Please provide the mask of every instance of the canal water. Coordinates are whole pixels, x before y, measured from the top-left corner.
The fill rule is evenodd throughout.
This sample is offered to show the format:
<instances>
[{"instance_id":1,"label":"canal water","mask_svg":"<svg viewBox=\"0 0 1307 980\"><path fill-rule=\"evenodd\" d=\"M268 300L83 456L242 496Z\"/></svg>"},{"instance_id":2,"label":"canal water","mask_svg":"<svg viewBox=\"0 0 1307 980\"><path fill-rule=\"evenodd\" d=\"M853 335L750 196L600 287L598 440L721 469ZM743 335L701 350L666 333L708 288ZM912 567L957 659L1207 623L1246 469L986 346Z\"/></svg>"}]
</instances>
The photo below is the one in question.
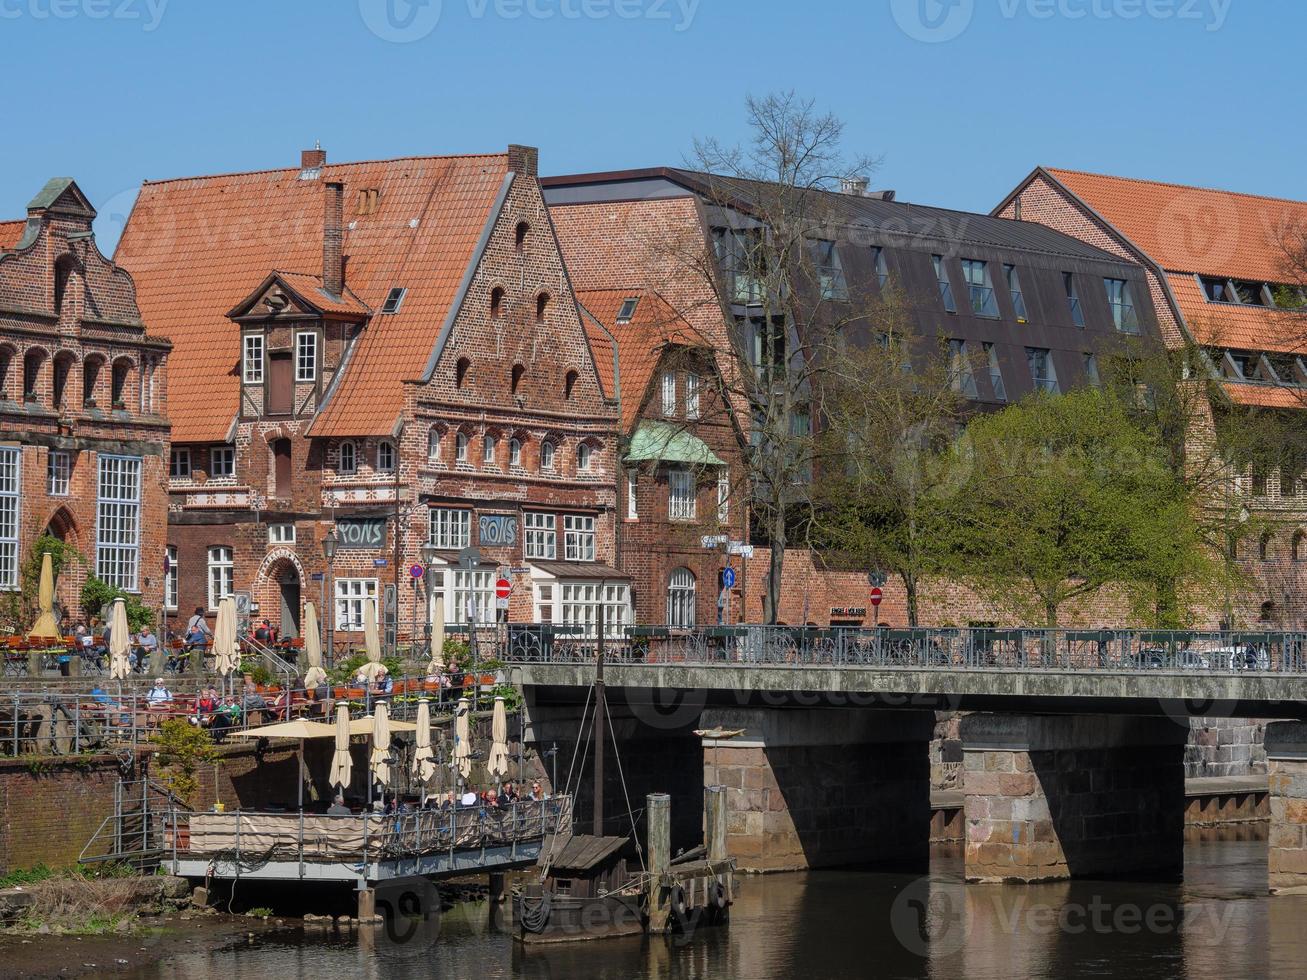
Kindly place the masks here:
<instances>
[{"instance_id":1,"label":"canal water","mask_svg":"<svg viewBox=\"0 0 1307 980\"><path fill-rule=\"evenodd\" d=\"M728 929L700 928L693 935L574 943L532 952L516 947L503 925L491 922L486 902L461 905L441 915L439 927L403 943L389 941L381 928L366 936L297 931L267 936L230 951L179 956L135 974L143 978L313 978L319 980L421 976L641 980L692 978L974 978L978 979L1112 977L1223 980L1307 977L1307 898L1267 896L1265 841L1225 841L1188 844L1184 883L1078 882L1018 887L964 884L959 853L938 853L926 877L863 871L829 871L745 878Z\"/></svg>"}]
</instances>

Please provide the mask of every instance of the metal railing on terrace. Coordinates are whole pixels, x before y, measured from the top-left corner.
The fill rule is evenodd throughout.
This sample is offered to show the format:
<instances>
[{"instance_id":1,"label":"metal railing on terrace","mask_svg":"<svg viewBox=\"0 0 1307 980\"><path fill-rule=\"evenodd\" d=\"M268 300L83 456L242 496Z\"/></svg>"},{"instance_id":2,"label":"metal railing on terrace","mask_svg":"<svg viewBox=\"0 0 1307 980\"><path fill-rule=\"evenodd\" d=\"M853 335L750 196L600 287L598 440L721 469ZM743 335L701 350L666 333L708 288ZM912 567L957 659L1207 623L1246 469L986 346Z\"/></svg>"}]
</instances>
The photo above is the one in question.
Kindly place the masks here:
<instances>
[{"instance_id":1,"label":"metal railing on terrace","mask_svg":"<svg viewBox=\"0 0 1307 980\"><path fill-rule=\"evenodd\" d=\"M961 628L880 629L876 628L742 625L686 629L663 626L630 627L605 642L607 660L635 663L737 664L1013 671L1068 670L1096 672L1191 671L1218 673L1307 674L1307 632L1189 631ZM538 631L530 643L509 639L503 657L509 663L592 663L596 653L595 638Z\"/></svg>"}]
</instances>

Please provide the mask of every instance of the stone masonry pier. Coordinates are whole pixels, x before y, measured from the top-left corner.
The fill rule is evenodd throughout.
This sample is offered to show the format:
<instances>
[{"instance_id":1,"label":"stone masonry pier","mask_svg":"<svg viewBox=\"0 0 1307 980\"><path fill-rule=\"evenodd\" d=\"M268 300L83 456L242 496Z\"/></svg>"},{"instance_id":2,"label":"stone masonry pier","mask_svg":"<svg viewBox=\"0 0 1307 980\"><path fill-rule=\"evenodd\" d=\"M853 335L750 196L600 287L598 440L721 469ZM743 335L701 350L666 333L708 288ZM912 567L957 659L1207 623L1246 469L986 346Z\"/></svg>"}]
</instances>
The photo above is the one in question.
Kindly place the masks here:
<instances>
[{"instance_id":1,"label":"stone masonry pier","mask_svg":"<svg viewBox=\"0 0 1307 980\"><path fill-rule=\"evenodd\" d=\"M1268 883L1271 894L1307 894L1307 723L1296 721L1280 721L1266 726L1266 750L1269 767L1270 822L1268 848Z\"/></svg>"},{"instance_id":2,"label":"stone masonry pier","mask_svg":"<svg viewBox=\"0 0 1307 980\"><path fill-rule=\"evenodd\" d=\"M962 719L961 734L964 750L965 869L968 880L1025 882L1103 876L1178 876L1183 868L1184 754L1188 728L1166 718L1115 716L975 714Z\"/></svg>"},{"instance_id":3,"label":"stone masonry pier","mask_svg":"<svg viewBox=\"0 0 1307 980\"><path fill-rule=\"evenodd\" d=\"M935 721L933 712L826 708L788 709L708 708L702 716L702 730L743 731L738 737L703 738L704 785L726 786L729 817L727 847L742 870L775 871L842 865L891 865L919 871L927 870L931 812L929 750Z\"/></svg>"}]
</instances>

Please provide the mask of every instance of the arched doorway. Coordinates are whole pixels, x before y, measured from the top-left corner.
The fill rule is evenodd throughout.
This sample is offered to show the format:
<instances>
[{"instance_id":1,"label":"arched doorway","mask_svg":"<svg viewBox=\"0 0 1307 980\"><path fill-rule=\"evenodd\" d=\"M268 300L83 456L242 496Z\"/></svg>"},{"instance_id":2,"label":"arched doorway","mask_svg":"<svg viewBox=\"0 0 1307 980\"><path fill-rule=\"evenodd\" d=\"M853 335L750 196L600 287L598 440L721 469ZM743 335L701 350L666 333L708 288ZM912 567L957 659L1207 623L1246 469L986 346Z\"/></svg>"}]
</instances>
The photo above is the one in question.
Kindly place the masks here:
<instances>
[{"instance_id":1,"label":"arched doorway","mask_svg":"<svg viewBox=\"0 0 1307 980\"><path fill-rule=\"evenodd\" d=\"M287 638L292 638L300 636L301 585L299 573L293 564L287 562L282 565L277 579L280 598L280 636Z\"/></svg>"},{"instance_id":2,"label":"arched doorway","mask_svg":"<svg viewBox=\"0 0 1307 980\"><path fill-rule=\"evenodd\" d=\"M266 618L274 624L281 637L294 638L299 636L301 629L303 572L298 559L293 552L285 548L275 548L266 556L252 586L252 598L258 606L258 611L253 618L257 621Z\"/></svg>"},{"instance_id":3,"label":"arched doorway","mask_svg":"<svg viewBox=\"0 0 1307 980\"><path fill-rule=\"evenodd\" d=\"M81 562L74 560L66 565L57 580L55 600L57 617L62 611L75 618L80 607L81 590L86 580L87 570ZM66 507L61 506L56 509L47 522L43 534L56 539L71 547L75 551L80 552L80 537L75 518Z\"/></svg>"}]
</instances>

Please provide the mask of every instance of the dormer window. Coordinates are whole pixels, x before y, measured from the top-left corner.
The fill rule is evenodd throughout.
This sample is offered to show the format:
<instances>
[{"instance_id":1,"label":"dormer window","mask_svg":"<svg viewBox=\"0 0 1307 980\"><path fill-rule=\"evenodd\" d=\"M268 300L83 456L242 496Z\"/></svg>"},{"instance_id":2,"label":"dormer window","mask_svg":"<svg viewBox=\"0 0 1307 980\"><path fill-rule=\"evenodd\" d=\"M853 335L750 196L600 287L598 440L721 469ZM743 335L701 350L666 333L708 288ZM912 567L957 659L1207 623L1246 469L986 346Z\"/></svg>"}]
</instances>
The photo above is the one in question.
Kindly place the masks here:
<instances>
[{"instance_id":1,"label":"dormer window","mask_svg":"<svg viewBox=\"0 0 1307 980\"><path fill-rule=\"evenodd\" d=\"M390 289L383 303L381 310L381 314L394 314L399 312L407 292L406 288L397 286Z\"/></svg>"},{"instance_id":2,"label":"dormer window","mask_svg":"<svg viewBox=\"0 0 1307 980\"><path fill-rule=\"evenodd\" d=\"M262 384L264 379L264 339L262 334L248 334L244 337L243 354L243 378L245 384Z\"/></svg>"}]
</instances>

